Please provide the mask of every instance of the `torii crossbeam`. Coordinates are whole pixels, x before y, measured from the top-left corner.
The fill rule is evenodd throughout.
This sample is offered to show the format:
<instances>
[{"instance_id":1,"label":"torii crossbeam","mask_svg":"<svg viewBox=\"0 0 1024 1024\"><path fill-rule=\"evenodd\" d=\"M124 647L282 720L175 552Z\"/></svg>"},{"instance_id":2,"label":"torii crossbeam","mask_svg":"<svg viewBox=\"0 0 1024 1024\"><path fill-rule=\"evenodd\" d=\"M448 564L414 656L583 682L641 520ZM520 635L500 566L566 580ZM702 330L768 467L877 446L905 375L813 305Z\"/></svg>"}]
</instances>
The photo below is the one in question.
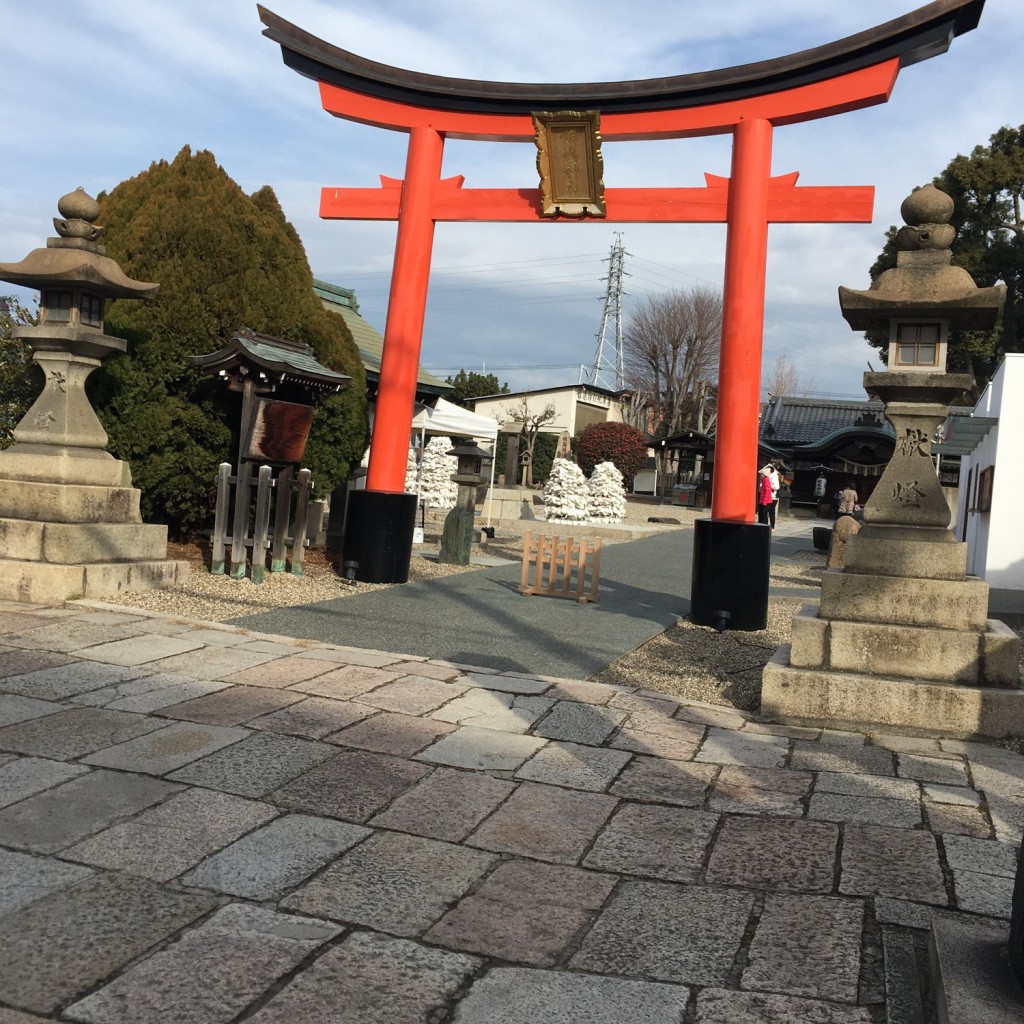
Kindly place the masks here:
<instances>
[{"instance_id":1,"label":"torii crossbeam","mask_svg":"<svg viewBox=\"0 0 1024 1024\"><path fill-rule=\"evenodd\" d=\"M801 187L795 173L773 178L770 170L773 128L887 102L901 68L945 51L953 37L976 27L985 0L938 0L909 14L843 40L786 57L718 71L631 82L539 85L463 80L418 73L373 62L322 41L259 6L265 36L280 44L285 64L319 83L322 106L334 116L410 134L404 180L381 177L380 188L323 188L320 212L323 218L398 220L398 231L367 483L370 492L401 494L403 488L428 285L434 224L444 221L550 221L542 212L540 189L464 188L462 177L440 179L445 138L534 143L534 111L596 110L603 141L612 142L733 134L731 177L707 176L703 188L609 188L604 195L607 222L727 223L727 239L712 522L753 523L767 235L769 223L871 221L874 189L870 186Z\"/></svg>"}]
</instances>

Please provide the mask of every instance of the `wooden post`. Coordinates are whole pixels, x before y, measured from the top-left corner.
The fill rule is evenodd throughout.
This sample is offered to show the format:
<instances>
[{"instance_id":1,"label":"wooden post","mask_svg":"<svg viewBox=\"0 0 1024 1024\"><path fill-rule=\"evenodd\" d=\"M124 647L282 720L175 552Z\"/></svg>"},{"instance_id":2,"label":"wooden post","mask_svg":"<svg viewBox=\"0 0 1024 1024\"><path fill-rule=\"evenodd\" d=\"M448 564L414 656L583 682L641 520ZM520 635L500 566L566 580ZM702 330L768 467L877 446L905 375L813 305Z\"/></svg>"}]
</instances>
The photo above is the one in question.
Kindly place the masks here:
<instances>
[{"instance_id":1,"label":"wooden post","mask_svg":"<svg viewBox=\"0 0 1024 1024\"><path fill-rule=\"evenodd\" d=\"M298 492L296 502L296 510L292 538L291 571L293 575L302 576L309 500L312 488L311 471L307 469L301 469L298 475Z\"/></svg>"},{"instance_id":2,"label":"wooden post","mask_svg":"<svg viewBox=\"0 0 1024 1024\"><path fill-rule=\"evenodd\" d=\"M230 564L230 576L237 579L244 578L246 563L246 547L245 543L250 496L251 474L251 464L243 461L239 466L236 483Z\"/></svg>"},{"instance_id":3,"label":"wooden post","mask_svg":"<svg viewBox=\"0 0 1024 1024\"><path fill-rule=\"evenodd\" d=\"M211 565L210 574L225 574L225 539L230 501L230 481L231 465L225 462L220 464L218 468L216 508L212 542Z\"/></svg>"},{"instance_id":4,"label":"wooden post","mask_svg":"<svg viewBox=\"0 0 1024 1024\"><path fill-rule=\"evenodd\" d=\"M251 577L254 584L262 583L265 571L268 542L270 504L273 484L271 466L263 465L258 472L257 497L252 542L252 562Z\"/></svg>"},{"instance_id":5,"label":"wooden post","mask_svg":"<svg viewBox=\"0 0 1024 1024\"><path fill-rule=\"evenodd\" d=\"M274 521L274 537L272 550L270 572L280 572L286 570L287 552L287 540L289 532L293 467L288 464L276 477L276 503Z\"/></svg>"}]
</instances>

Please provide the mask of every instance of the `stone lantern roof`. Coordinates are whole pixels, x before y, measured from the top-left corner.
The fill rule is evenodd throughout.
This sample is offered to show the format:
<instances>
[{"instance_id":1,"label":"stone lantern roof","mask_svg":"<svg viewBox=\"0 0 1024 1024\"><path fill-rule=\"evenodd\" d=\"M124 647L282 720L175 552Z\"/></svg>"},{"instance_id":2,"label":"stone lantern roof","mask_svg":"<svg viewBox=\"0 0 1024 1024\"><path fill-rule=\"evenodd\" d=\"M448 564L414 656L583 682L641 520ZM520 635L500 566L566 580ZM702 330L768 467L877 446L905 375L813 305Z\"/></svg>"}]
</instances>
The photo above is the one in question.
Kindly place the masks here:
<instances>
[{"instance_id":1,"label":"stone lantern roof","mask_svg":"<svg viewBox=\"0 0 1024 1024\"><path fill-rule=\"evenodd\" d=\"M46 248L35 249L18 263L0 263L0 280L41 291L50 287L62 285L81 288L107 299L128 298L150 299L156 296L159 284L137 281L127 277L115 261L104 255L105 249L98 241L105 229L94 223L99 214L99 203L80 187L58 200L58 207L61 217L53 220L59 238L48 238Z\"/></svg>"},{"instance_id":2,"label":"stone lantern roof","mask_svg":"<svg viewBox=\"0 0 1024 1024\"><path fill-rule=\"evenodd\" d=\"M951 329L991 329L995 324L1006 295L1005 285L979 289L968 272L952 265L951 245L956 231L949 223L953 210L953 199L929 183L913 192L902 204L900 212L906 224L897 233L897 266L882 273L866 292L839 287L840 304L843 316L854 330L888 330L893 318L932 318L945 321Z\"/></svg>"}]
</instances>

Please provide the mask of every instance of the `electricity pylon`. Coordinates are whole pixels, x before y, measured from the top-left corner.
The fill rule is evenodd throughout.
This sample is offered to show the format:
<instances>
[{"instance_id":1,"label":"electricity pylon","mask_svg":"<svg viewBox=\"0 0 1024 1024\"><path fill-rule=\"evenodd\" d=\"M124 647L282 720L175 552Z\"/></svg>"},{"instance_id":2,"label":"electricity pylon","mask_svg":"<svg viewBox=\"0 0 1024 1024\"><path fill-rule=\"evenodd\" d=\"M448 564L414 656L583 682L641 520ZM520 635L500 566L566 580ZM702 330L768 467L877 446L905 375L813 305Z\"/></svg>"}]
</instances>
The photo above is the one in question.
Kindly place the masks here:
<instances>
[{"instance_id":1,"label":"electricity pylon","mask_svg":"<svg viewBox=\"0 0 1024 1024\"><path fill-rule=\"evenodd\" d=\"M622 232L616 232L609 259L609 270L606 279L606 294L594 361L590 371L589 383L614 391L624 390L624 373L621 305L623 296L624 258L625 254L622 243Z\"/></svg>"}]
</instances>

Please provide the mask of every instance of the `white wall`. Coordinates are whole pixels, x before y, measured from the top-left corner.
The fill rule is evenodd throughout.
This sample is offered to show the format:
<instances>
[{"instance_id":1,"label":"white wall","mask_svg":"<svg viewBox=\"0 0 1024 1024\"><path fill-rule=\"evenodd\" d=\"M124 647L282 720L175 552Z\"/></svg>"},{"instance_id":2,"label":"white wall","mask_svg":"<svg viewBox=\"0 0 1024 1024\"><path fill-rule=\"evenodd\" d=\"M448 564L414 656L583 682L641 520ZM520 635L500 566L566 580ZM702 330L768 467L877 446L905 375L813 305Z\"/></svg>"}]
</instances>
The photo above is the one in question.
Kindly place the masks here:
<instances>
[{"instance_id":1,"label":"white wall","mask_svg":"<svg viewBox=\"0 0 1024 1024\"><path fill-rule=\"evenodd\" d=\"M968 544L968 571L983 578L992 588L1024 590L1024 530L1020 524L1024 508L1024 354L1008 354L975 406L974 415L999 419L997 423L981 441L971 454L962 459L957 523L966 523L966 540ZM975 511L979 472L990 466L994 467L991 508L988 513ZM971 477L970 493L966 487L969 473Z\"/></svg>"}]
</instances>

